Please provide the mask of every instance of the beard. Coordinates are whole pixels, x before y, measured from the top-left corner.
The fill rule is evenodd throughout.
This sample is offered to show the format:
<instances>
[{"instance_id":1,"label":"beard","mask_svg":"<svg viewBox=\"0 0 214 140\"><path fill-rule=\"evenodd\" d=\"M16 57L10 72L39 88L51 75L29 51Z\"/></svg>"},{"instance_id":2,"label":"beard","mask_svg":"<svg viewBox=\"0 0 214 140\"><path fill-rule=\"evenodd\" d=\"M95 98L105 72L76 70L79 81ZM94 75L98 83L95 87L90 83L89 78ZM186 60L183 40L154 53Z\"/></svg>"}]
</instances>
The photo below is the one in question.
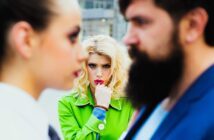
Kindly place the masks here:
<instances>
[{"instance_id":1,"label":"beard","mask_svg":"<svg viewBox=\"0 0 214 140\"><path fill-rule=\"evenodd\" d=\"M138 109L142 106L154 104L158 103L170 95L170 93L182 74L183 64L183 53L181 49L181 45L178 42L177 35L175 32L171 40L171 51L167 59L161 60L151 60L147 54L138 50L136 46L132 46L130 50L129 51L131 57L134 60L130 68L128 82L126 88L126 93L128 97L131 101L134 107Z\"/></svg>"}]
</instances>

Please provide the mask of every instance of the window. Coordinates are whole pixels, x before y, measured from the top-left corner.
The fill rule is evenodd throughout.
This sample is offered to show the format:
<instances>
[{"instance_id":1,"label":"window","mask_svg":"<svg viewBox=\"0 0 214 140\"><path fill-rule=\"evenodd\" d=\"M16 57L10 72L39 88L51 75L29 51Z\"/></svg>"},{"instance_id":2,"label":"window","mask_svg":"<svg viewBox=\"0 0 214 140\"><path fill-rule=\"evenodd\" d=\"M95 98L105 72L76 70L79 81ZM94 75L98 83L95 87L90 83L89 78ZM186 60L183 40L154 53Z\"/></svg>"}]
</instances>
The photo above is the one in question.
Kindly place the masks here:
<instances>
[{"instance_id":1,"label":"window","mask_svg":"<svg viewBox=\"0 0 214 140\"><path fill-rule=\"evenodd\" d=\"M86 0L85 3L85 8L88 9L94 8L93 5L93 0Z\"/></svg>"}]
</instances>

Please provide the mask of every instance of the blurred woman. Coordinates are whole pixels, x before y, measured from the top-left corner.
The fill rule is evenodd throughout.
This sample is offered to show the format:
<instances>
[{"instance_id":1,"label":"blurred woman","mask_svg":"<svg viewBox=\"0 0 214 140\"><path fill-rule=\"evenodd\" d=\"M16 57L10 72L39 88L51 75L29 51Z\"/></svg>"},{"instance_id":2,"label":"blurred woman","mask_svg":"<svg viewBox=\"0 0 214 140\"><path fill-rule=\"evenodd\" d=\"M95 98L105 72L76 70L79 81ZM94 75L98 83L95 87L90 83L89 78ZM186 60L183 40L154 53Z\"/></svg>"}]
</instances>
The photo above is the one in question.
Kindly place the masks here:
<instances>
[{"instance_id":1,"label":"blurred woman","mask_svg":"<svg viewBox=\"0 0 214 140\"><path fill-rule=\"evenodd\" d=\"M19 140L43 140L48 139L53 136L53 128L49 127L49 122L46 116L36 101L39 97L42 91L47 88L70 89L73 81L81 67L81 62L85 60L87 56L83 54L79 42L78 35L80 31L81 22L81 18L79 6L76 0L1 0L0 3L0 65L0 127L0 139Z\"/></svg>"},{"instance_id":2,"label":"blurred woman","mask_svg":"<svg viewBox=\"0 0 214 140\"><path fill-rule=\"evenodd\" d=\"M61 127L65 140L77 139L97 140L95 139L115 140L119 138L120 136L126 129L134 111L131 105L124 96L123 88L126 83L127 79L127 72L129 65L130 61L126 50L118 44L115 40L108 36L99 35L90 38L83 43L83 48L87 51L89 56L88 60L84 63L82 71L79 78L77 80L75 88L70 95L63 97L59 102L59 116Z\"/></svg>"}]
</instances>

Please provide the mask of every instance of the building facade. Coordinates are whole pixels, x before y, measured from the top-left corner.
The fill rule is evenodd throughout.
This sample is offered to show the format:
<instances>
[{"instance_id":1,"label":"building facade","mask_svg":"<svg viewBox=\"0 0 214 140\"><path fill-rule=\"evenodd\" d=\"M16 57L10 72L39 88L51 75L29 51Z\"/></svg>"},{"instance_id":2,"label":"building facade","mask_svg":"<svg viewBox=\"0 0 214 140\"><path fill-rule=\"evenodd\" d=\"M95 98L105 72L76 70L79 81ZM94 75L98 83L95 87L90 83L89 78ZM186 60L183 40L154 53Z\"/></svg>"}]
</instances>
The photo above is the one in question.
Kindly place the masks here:
<instances>
[{"instance_id":1,"label":"building facade","mask_svg":"<svg viewBox=\"0 0 214 140\"><path fill-rule=\"evenodd\" d=\"M126 31L126 24L123 19L119 12L118 6L117 4L117 0L79 0L79 2L83 10L82 12L83 16L83 39L88 37L89 36L100 34L109 35L113 37L118 40L121 40L124 35Z\"/></svg>"}]
</instances>

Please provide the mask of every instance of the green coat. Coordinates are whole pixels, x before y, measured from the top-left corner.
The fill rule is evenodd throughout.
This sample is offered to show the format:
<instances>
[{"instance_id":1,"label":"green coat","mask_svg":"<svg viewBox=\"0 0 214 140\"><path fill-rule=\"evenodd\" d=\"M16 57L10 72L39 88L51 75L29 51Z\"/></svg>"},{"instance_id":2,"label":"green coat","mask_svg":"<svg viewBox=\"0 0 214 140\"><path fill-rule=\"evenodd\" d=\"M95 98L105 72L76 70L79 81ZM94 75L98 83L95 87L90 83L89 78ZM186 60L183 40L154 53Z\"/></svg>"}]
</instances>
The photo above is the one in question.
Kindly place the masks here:
<instances>
[{"instance_id":1,"label":"green coat","mask_svg":"<svg viewBox=\"0 0 214 140\"><path fill-rule=\"evenodd\" d=\"M61 127L64 137L65 140L96 140L96 134L100 134L100 140L117 140L126 129L134 111L134 110L131 105L127 100L127 98L123 97L119 99L112 99L104 121L102 121L96 118L92 113L94 106L94 102L90 90L88 90L85 98L81 97L76 97L77 93L78 92L74 91L69 95L64 97L59 101L58 105L59 119Z\"/></svg>"}]
</instances>

